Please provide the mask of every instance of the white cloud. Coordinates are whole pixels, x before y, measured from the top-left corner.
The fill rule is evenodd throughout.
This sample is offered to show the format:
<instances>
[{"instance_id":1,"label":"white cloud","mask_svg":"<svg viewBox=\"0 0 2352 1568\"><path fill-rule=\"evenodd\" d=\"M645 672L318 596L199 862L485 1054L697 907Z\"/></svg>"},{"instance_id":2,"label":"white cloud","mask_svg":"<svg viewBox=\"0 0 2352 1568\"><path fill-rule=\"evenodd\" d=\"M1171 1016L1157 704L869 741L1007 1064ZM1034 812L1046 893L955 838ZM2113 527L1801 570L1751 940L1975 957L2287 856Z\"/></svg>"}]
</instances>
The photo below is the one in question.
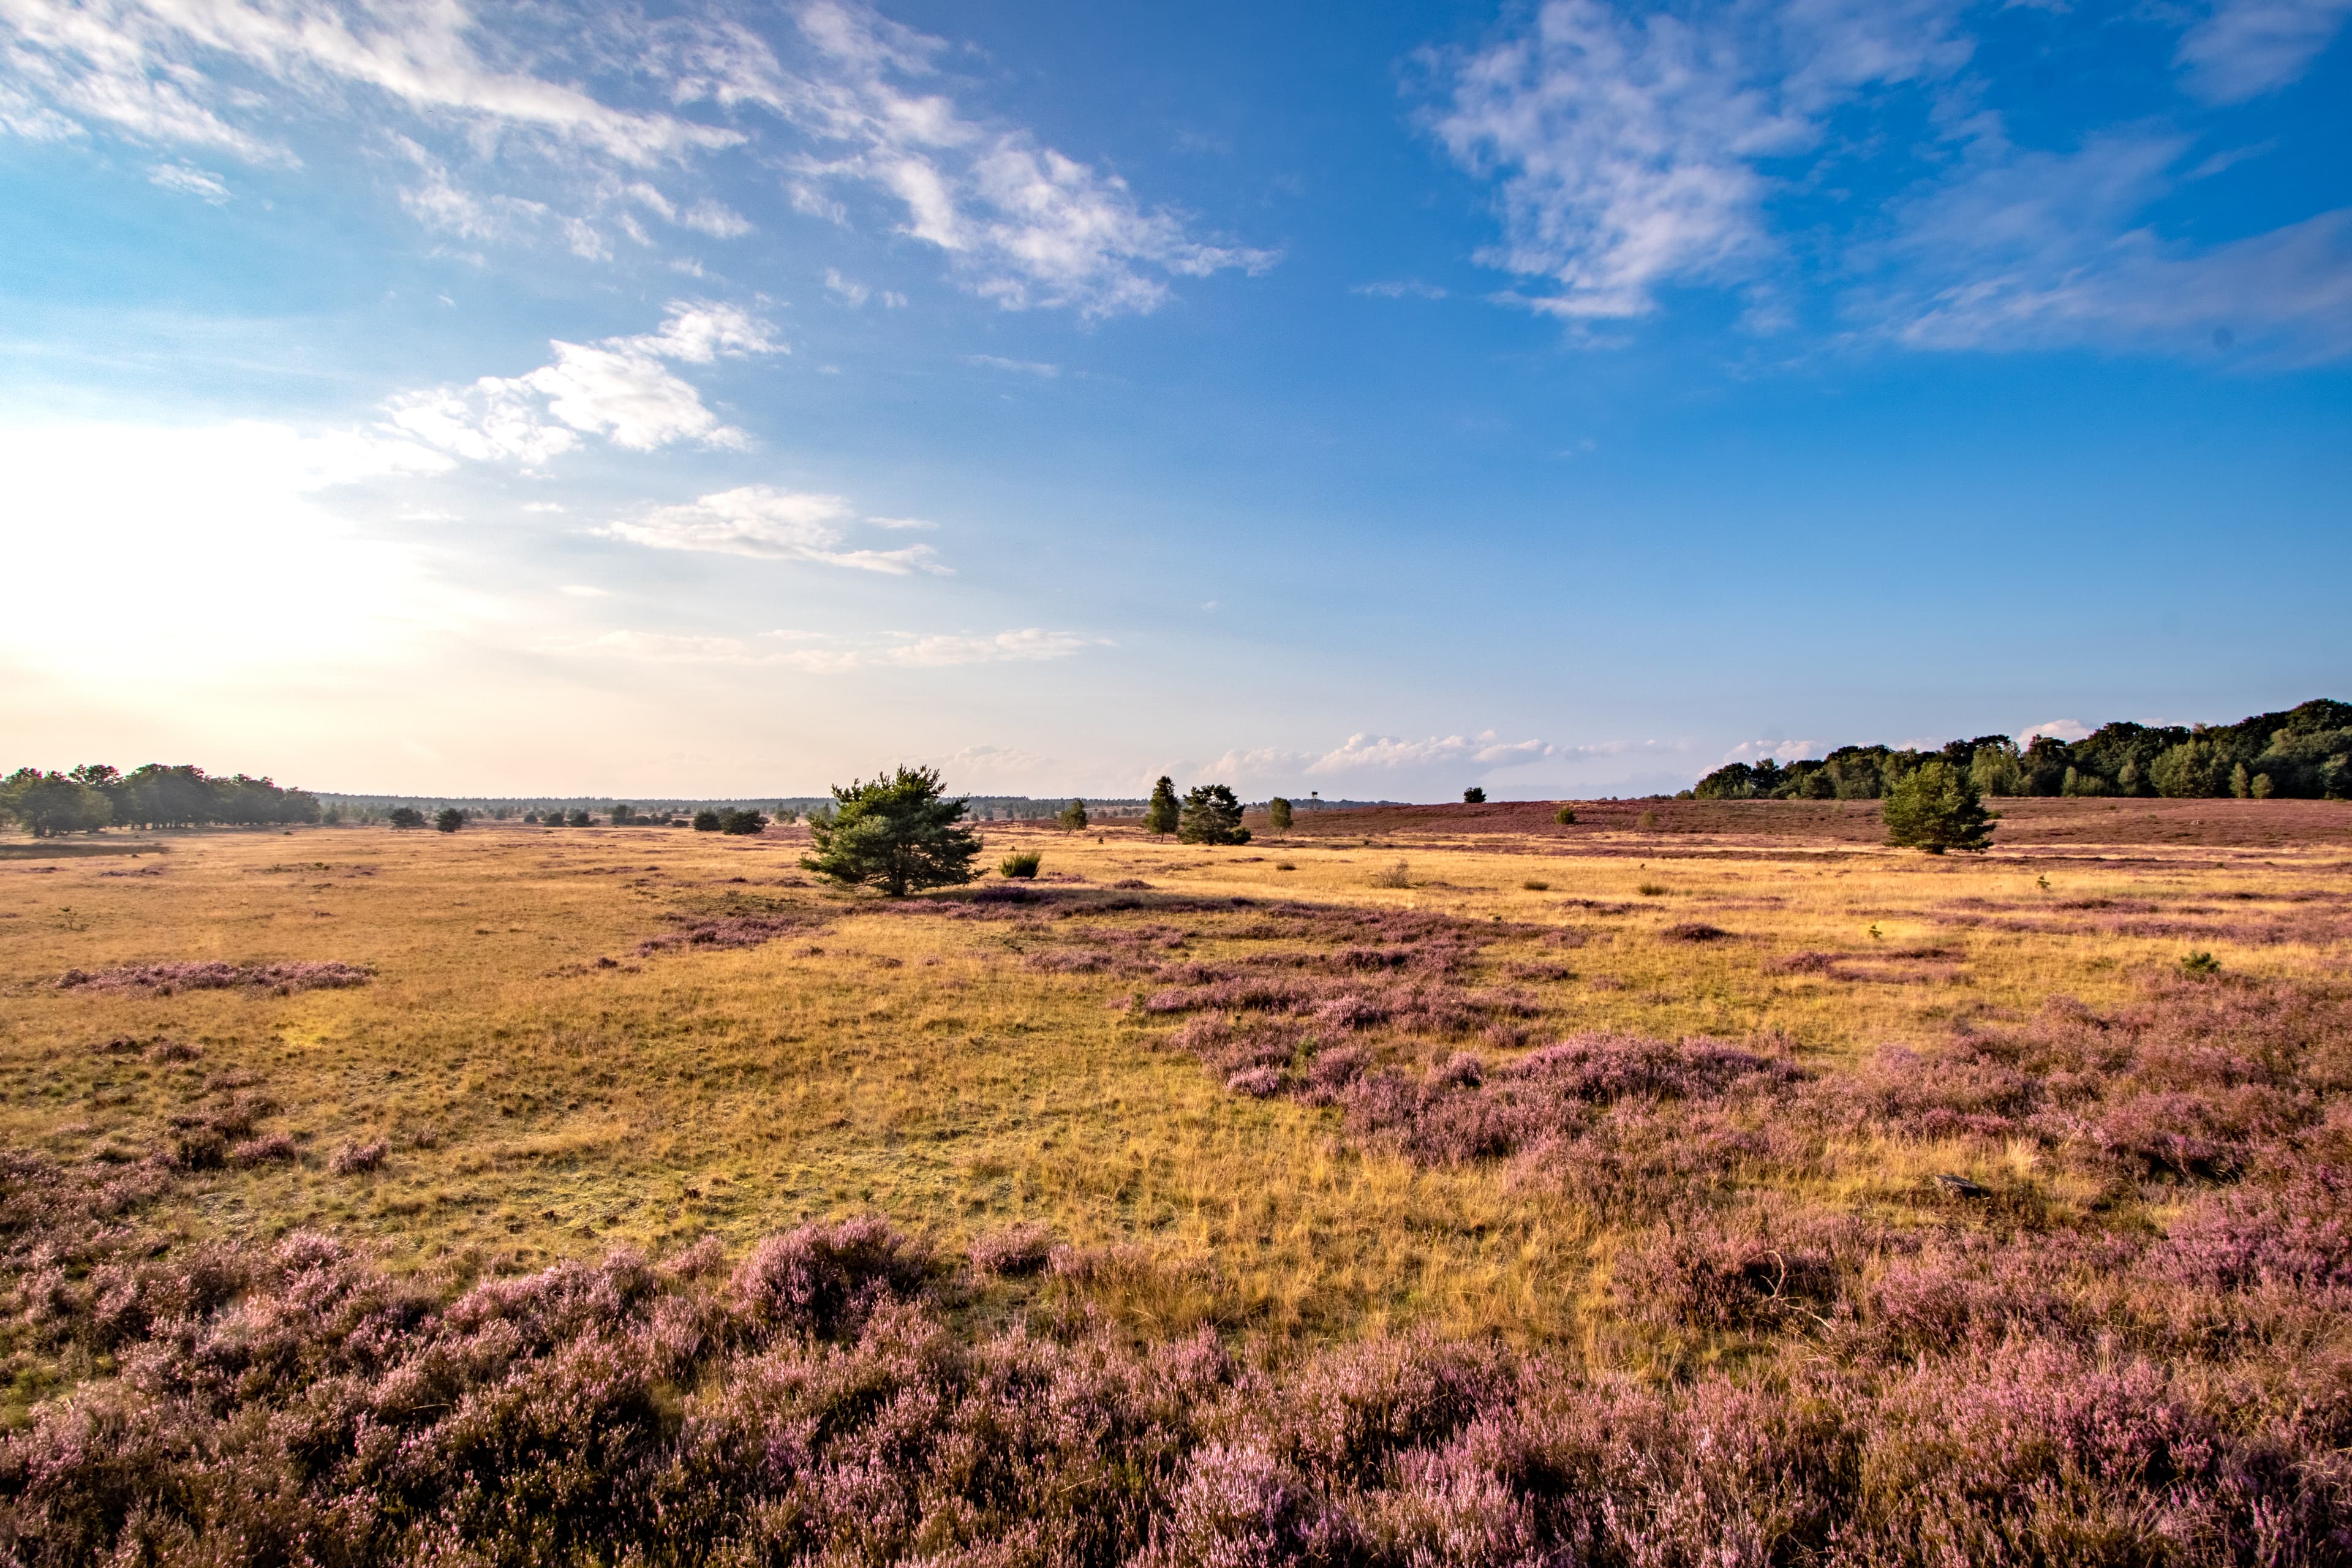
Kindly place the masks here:
<instances>
[{"instance_id":1,"label":"white cloud","mask_svg":"<svg viewBox=\"0 0 2352 1568\"><path fill-rule=\"evenodd\" d=\"M747 218L720 203L706 199L696 204L679 216L677 222L683 226L721 239L740 237L754 232L754 226Z\"/></svg>"},{"instance_id":2,"label":"white cloud","mask_svg":"<svg viewBox=\"0 0 2352 1568\"><path fill-rule=\"evenodd\" d=\"M740 132L691 122L674 114L623 110L603 103L580 88L487 63L474 45L480 29L469 8L456 3L347 5L322 0L9 0L0 10L0 56L15 77L66 115L109 124L148 140L214 146L256 161L294 161L274 140L242 124L261 100L236 79L253 74L317 102L322 112L338 113L337 89L365 88L418 115L453 117L486 128L524 132L639 167L740 142ZM499 39L501 56L518 54L513 39Z\"/></svg>"},{"instance_id":3,"label":"white cloud","mask_svg":"<svg viewBox=\"0 0 2352 1568\"><path fill-rule=\"evenodd\" d=\"M2210 101L2237 103L2297 80L2352 14L2352 0L2219 0L2210 12L2183 35L2176 58L2193 91Z\"/></svg>"},{"instance_id":4,"label":"white cloud","mask_svg":"<svg viewBox=\"0 0 2352 1568\"><path fill-rule=\"evenodd\" d=\"M988 354L971 354L964 356L967 363L976 365L1051 379L1058 377L1062 373L1060 366L1050 363L1021 360Z\"/></svg>"},{"instance_id":5,"label":"white cloud","mask_svg":"<svg viewBox=\"0 0 2352 1568\"><path fill-rule=\"evenodd\" d=\"M1044 660L1068 657L1100 641L1072 633L1030 627L987 636L962 634L900 635L900 640L857 644L845 647L761 649L754 640L730 637L679 635L626 630L614 630L557 650L579 655L616 658L640 662L739 665L789 668L809 673L833 673L877 668L932 668L977 664ZM762 635L799 639L813 634L772 633Z\"/></svg>"},{"instance_id":6,"label":"white cloud","mask_svg":"<svg viewBox=\"0 0 2352 1568\"><path fill-rule=\"evenodd\" d=\"M846 278L836 268L829 268L824 271L824 279L826 289L853 309L862 307L871 296L871 289L865 285Z\"/></svg>"},{"instance_id":7,"label":"white cloud","mask_svg":"<svg viewBox=\"0 0 2352 1568\"><path fill-rule=\"evenodd\" d=\"M1633 18L1600 0L1549 0L1528 31L1456 63L1450 102L1433 122L1437 136L1465 167L1497 179L1505 239L1477 259L1524 277L1550 279L1555 291L1515 300L1542 312L1583 321L1639 317L1654 309L1658 289L1675 283L1734 283L1755 276L1778 251L1762 211L1770 184L1759 163L1808 147L1820 134L1820 117L1864 86L1945 74L1967 57L1949 33L1954 6L1944 0L1864 4L1858 0L1796 0L1775 10L1717 5L1686 18L1660 11Z\"/></svg>"},{"instance_id":8,"label":"white cloud","mask_svg":"<svg viewBox=\"0 0 2352 1568\"><path fill-rule=\"evenodd\" d=\"M160 163L152 168L149 175L150 183L165 189L194 195L214 205L225 205L230 198L230 192L220 175L186 164Z\"/></svg>"},{"instance_id":9,"label":"white cloud","mask_svg":"<svg viewBox=\"0 0 2352 1568\"><path fill-rule=\"evenodd\" d=\"M2027 349L2116 342L2161 352L2210 353L2219 346L2270 362L2300 363L2352 353L2352 208L2228 243L2200 247L2166 239L2141 223L2139 214L2175 187L2175 165L2190 146L2185 138L2148 133L2096 137L2067 155L2019 150L1988 121L1971 142L1960 168L1947 184L1895 209L1900 229L1887 250L1900 279L1859 302L1897 342L1926 349Z\"/></svg>"},{"instance_id":10,"label":"white cloud","mask_svg":"<svg viewBox=\"0 0 2352 1568\"><path fill-rule=\"evenodd\" d=\"M2084 739L2092 732L2089 727L2077 721L2067 719L2058 719L2023 727L2014 736L2021 747L2029 745L2036 736L2045 736L2070 742Z\"/></svg>"},{"instance_id":11,"label":"white cloud","mask_svg":"<svg viewBox=\"0 0 2352 1568\"><path fill-rule=\"evenodd\" d=\"M554 362L518 377L483 377L470 385L404 394L386 405L393 426L442 450L476 461L510 460L533 468L580 446L582 436L597 436L630 450L649 450L683 441L739 449L750 444L744 432L723 424L666 361L709 363L719 358L789 352L768 323L732 305L675 300L662 326L653 333L606 339L590 345L553 341Z\"/></svg>"},{"instance_id":12,"label":"white cloud","mask_svg":"<svg viewBox=\"0 0 2352 1568\"><path fill-rule=\"evenodd\" d=\"M1443 300L1449 297L1448 290L1441 287L1427 284L1417 279L1403 279L1374 282L1356 286L1349 291L1363 296L1393 300L1409 296L1427 300Z\"/></svg>"},{"instance_id":13,"label":"white cloud","mask_svg":"<svg viewBox=\"0 0 2352 1568\"><path fill-rule=\"evenodd\" d=\"M1788 763L1820 754L1818 749L1820 742L1809 740L1754 740L1736 745L1725 752L1721 760L1724 764L1738 763L1757 763L1769 758L1780 763Z\"/></svg>"},{"instance_id":14,"label":"white cloud","mask_svg":"<svg viewBox=\"0 0 2352 1568\"><path fill-rule=\"evenodd\" d=\"M1536 762L1557 754L1553 746L1538 739L1506 742L1494 731L1486 731L1473 738L1457 735L1417 741L1360 732L1307 764L1304 772L1317 775L1363 771L1389 771L1439 763L1471 763L1488 767L1503 767Z\"/></svg>"},{"instance_id":15,"label":"white cloud","mask_svg":"<svg viewBox=\"0 0 2352 1568\"><path fill-rule=\"evenodd\" d=\"M874 662L911 667L936 667L981 663L1039 661L1067 657L1098 642L1072 633L1030 627L987 636L940 635L921 637L877 653Z\"/></svg>"},{"instance_id":16,"label":"white cloud","mask_svg":"<svg viewBox=\"0 0 2352 1568\"><path fill-rule=\"evenodd\" d=\"M966 288L1009 309L1067 306L1091 317L1152 310L1169 297L1168 276L1198 277L1230 268L1259 272L1278 259L1273 252L1194 239L1179 216L1139 205L1124 180L1045 147L1023 127L968 118L942 90L934 60L944 44L842 0L814 0L793 15L812 64L804 74L786 70L762 38L732 24L704 27L676 61L676 91L682 102L706 95L724 104L755 102L803 130L826 150L802 161L787 188L796 208L840 224L850 216L827 187L853 184L878 192L904 209L900 232L945 250Z\"/></svg>"},{"instance_id":17,"label":"white cloud","mask_svg":"<svg viewBox=\"0 0 2352 1568\"><path fill-rule=\"evenodd\" d=\"M654 548L803 561L890 574L944 572L930 546L919 544L890 551L841 548L846 535L840 525L856 515L848 501L838 496L790 491L756 484L706 495L690 503L657 509L640 521L618 522L598 531L606 536Z\"/></svg>"}]
</instances>

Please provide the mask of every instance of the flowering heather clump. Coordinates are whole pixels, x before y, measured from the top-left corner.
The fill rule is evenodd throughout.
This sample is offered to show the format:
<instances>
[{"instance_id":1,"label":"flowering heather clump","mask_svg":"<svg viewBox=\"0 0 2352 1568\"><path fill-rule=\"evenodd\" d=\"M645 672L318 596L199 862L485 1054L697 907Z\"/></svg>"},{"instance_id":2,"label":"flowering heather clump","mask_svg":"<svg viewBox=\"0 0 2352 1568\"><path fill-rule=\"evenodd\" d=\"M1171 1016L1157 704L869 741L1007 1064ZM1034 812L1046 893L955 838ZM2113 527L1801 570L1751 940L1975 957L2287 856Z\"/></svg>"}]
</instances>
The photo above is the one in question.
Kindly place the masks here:
<instances>
[{"instance_id":1,"label":"flowering heather clump","mask_svg":"<svg viewBox=\"0 0 2352 1568\"><path fill-rule=\"evenodd\" d=\"M1232 1092L1254 1098L1266 1098L1279 1093L1285 1086L1285 1076L1279 1068L1272 1067L1259 1067L1243 1069L1227 1078L1225 1088Z\"/></svg>"},{"instance_id":2,"label":"flowering heather clump","mask_svg":"<svg viewBox=\"0 0 2352 1568\"><path fill-rule=\"evenodd\" d=\"M298 1148L292 1138L281 1133L250 1139L236 1144L227 1151L228 1163L241 1169L270 1163L292 1161L298 1157Z\"/></svg>"},{"instance_id":3,"label":"flowering heather clump","mask_svg":"<svg viewBox=\"0 0 2352 1568\"><path fill-rule=\"evenodd\" d=\"M640 941L636 950L641 956L680 948L732 949L752 947L808 930L818 922L803 917L732 915L691 921L681 931Z\"/></svg>"},{"instance_id":4,"label":"flowering heather clump","mask_svg":"<svg viewBox=\"0 0 2352 1568\"><path fill-rule=\"evenodd\" d=\"M1008 1278L1033 1275L1045 1269L1054 1249L1052 1231L1043 1225L1026 1222L983 1235L972 1242L968 1251L974 1271L983 1277Z\"/></svg>"},{"instance_id":5,"label":"flowering heather clump","mask_svg":"<svg viewBox=\"0 0 2352 1568\"><path fill-rule=\"evenodd\" d=\"M339 1147L330 1158L329 1168L336 1175L349 1175L373 1173L382 1166L389 1153L389 1144L382 1139L365 1142L348 1142Z\"/></svg>"},{"instance_id":6,"label":"flowering heather clump","mask_svg":"<svg viewBox=\"0 0 2352 1568\"><path fill-rule=\"evenodd\" d=\"M735 1272L731 1288L744 1312L761 1324L819 1336L832 1336L853 1329L884 1301L911 1295L921 1287L929 1268L929 1253L877 1215L829 1225L810 1225L761 1241Z\"/></svg>"},{"instance_id":7,"label":"flowering heather clump","mask_svg":"<svg viewBox=\"0 0 2352 1568\"><path fill-rule=\"evenodd\" d=\"M246 965L215 962L184 962L115 967L93 972L69 968L57 983L60 989L142 992L168 996L181 991L247 987L274 991L280 994L307 990L354 986L367 984L373 973L368 968L335 962L301 962Z\"/></svg>"},{"instance_id":8,"label":"flowering heather clump","mask_svg":"<svg viewBox=\"0 0 2352 1568\"><path fill-rule=\"evenodd\" d=\"M1723 929L1703 921L1684 921L1668 925L1660 931L1661 938L1666 941L1691 943L1710 942L1730 939L1732 933Z\"/></svg>"}]
</instances>

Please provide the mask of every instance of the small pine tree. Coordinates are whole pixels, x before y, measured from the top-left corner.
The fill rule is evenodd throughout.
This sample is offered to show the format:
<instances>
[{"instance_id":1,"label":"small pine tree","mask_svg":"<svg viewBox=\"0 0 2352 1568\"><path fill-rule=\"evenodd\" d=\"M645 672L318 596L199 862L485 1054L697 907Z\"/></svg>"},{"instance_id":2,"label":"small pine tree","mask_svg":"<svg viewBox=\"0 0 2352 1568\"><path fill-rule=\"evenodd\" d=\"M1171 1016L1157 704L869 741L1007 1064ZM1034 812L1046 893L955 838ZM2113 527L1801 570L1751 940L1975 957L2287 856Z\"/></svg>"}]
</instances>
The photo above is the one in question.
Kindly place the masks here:
<instances>
[{"instance_id":1,"label":"small pine tree","mask_svg":"<svg viewBox=\"0 0 2352 1568\"><path fill-rule=\"evenodd\" d=\"M979 836L962 823L969 803L944 798L940 777L934 769L899 767L893 773L832 788L836 805L828 822L812 816L812 837L816 853L801 860L802 867L847 885L879 884L891 898L903 897L911 890L972 881L971 861L982 847Z\"/></svg>"},{"instance_id":2,"label":"small pine tree","mask_svg":"<svg viewBox=\"0 0 2352 1568\"><path fill-rule=\"evenodd\" d=\"M1074 832L1085 829L1088 825L1088 816L1082 800L1073 799L1057 815L1057 823L1066 831Z\"/></svg>"},{"instance_id":3,"label":"small pine tree","mask_svg":"<svg viewBox=\"0 0 2352 1568\"><path fill-rule=\"evenodd\" d=\"M768 826L768 817L757 812L740 809L730 809L719 815L719 831L726 835L751 836L761 834Z\"/></svg>"},{"instance_id":4,"label":"small pine tree","mask_svg":"<svg viewBox=\"0 0 2352 1568\"><path fill-rule=\"evenodd\" d=\"M1485 804L1487 798L1483 787L1475 785L1465 789L1463 793L1463 803L1471 805Z\"/></svg>"},{"instance_id":5,"label":"small pine tree","mask_svg":"<svg viewBox=\"0 0 2352 1568\"><path fill-rule=\"evenodd\" d=\"M397 829L407 829L424 826L425 819L422 812L411 806L398 806L391 811L387 819L392 826Z\"/></svg>"},{"instance_id":6,"label":"small pine tree","mask_svg":"<svg viewBox=\"0 0 2352 1568\"><path fill-rule=\"evenodd\" d=\"M1574 825L1577 819L1573 806L1563 805L1555 813L1554 819L1557 824L1563 826Z\"/></svg>"},{"instance_id":7,"label":"small pine tree","mask_svg":"<svg viewBox=\"0 0 2352 1568\"><path fill-rule=\"evenodd\" d=\"M1163 774L1157 782L1152 790L1144 816L1144 827L1147 832L1160 836L1175 832L1180 825L1180 805L1171 779Z\"/></svg>"},{"instance_id":8,"label":"small pine tree","mask_svg":"<svg viewBox=\"0 0 2352 1568\"><path fill-rule=\"evenodd\" d=\"M445 807L434 817L434 826L442 833L454 833L465 825L465 814L454 807Z\"/></svg>"},{"instance_id":9,"label":"small pine tree","mask_svg":"<svg viewBox=\"0 0 2352 1568\"><path fill-rule=\"evenodd\" d=\"M1269 827L1275 832L1286 832L1291 828L1293 822L1293 805L1286 798L1276 796L1271 798L1268 805Z\"/></svg>"},{"instance_id":10,"label":"small pine tree","mask_svg":"<svg viewBox=\"0 0 2352 1568\"><path fill-rule=\"evenodd\" d=\"M2231 795L2240 799L2250 798L2252 786L2249 771L2242 761L2233 765L2231 774L2229 786Z\"/></svg>"},{"instance_id":11,"label":"small pine tree","mask_svg":"<svg viewBox=\"0 0 2352 1568\"><path fill-rule=\"evenodd\" d=\"M567 819L569 825L575 827L584 827L593 826L594 820L590 812L581 808L575 808L570 811Z\"/></svg>"},{"instance_id":12,"label":"small pine tree","mask_svg":"<svg viewBox=\"0 0 2352 1568\"><path fill-rule=\"evenodd\" d=\"M1013 879L1031 879L1036 877L1042 863L1042 855L1035 851L1017 851L1007 856L1000 862L998 869L1003 877Z\"/></svg>"},{"instance_id":13,"label":"small pine tree","mask_svg":"<svg viewBox=\"0 0 2352 1568\"><path fill-rule=\"evenodd\" d=\"M1890 846L1916 847L1934 856L1952 849L1979 853L1990 847L1992 816L1985 810L1974 783L1968 773L1939 758L1926 761L1893 786L1881 807Z\"/></svg>"},{"instance_id":14,"label":"small pine tree","mask_svg":"<svg viewBox=\"0 0 2352 1568\"><path fill-rule=\"evenodd\" d=\"M1230 786L1222 784L1196 786L1188 792L1180 815L1178 836L1182 842L1213 844L1246 844L1251 837L1249 830L1240 826L1243 807Z\"/></svg>"}]
</instances>

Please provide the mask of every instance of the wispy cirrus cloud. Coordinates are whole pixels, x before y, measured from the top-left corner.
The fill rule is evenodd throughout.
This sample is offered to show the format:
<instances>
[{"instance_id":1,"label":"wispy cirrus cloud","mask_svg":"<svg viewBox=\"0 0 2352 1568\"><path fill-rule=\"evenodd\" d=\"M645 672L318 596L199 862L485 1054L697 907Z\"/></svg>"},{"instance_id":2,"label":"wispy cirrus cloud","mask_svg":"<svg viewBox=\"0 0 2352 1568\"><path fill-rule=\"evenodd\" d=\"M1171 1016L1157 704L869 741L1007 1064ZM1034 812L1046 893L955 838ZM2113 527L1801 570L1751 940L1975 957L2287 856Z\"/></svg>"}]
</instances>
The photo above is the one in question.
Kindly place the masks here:
<instances>
[{"instance_id":1,"label":"wispy cirrus cloud","mask_svg":"<svg viewBox=\"0 0 2352 1568\"><path fill-rule=\"evenodd\" d=\"M673 301L660 328L654 332L605 339L588 344L552 341L553 362L517 377L482 377L470 384L402 394L386 404L389 422L405 434L446 452L475 461L513 461L533 468L578 447L585 437L600 437L628 450L647 451L682 442L737 449L750 445L747 434L723 423L672 365L790 352L769 323L737 306L704 301Z\"/></svg>"},{"instance_id":2,"label":"wispy cirrus cloud","mask_svg":"<svg viewBox=\"0 0 2352 1568\"><path fill-rule=\"evenodd\" d=\"M2211 101L2235 104L2296 80L2352 16L2352 0L2219 0L2182 37L2175 58L2192 91Z\"/></svg>"},{"instance_id":3,"label":"wispy cirrus cloud","mask_svg":"<svg viewBox=\"0 0 2352 1568\"><path fill-rule=\"evenodd\" d=\"M1171 277L1202 277L1225 269L1261 272L1279 259L1274 251L1199 239L1181 215L1139 202L1123 178L1063 154L1018 124L969 114L957 105L936 62L944 42L887 20L862 5L814 0L792 13L800 47L788 66L767 39L738 23L716 21L698 25L669 62L679 100L756 104L801 130L815 146L796 163L793 197L801 209L836 222L848 222L849 211L833 193L852 186L879 195L899 210L899 232L943 250L963 286L1006 309L1071 308L1088 317L1149 312L1169 299Z\"/></svg>"},{"instance_id":4,"label":"wispy cirrus cloud","mask_svg":"<svg viewBox=\"0 0 2352 1568\"><path fill-rule=\"evenodd\" d=\"M1654 314L1673 290L1710 289L1744 299L1750 329L1777 331L1796 323L1805 290L1829 296L1861 341L1936 351L2009 351L2093 344L2174 354L2237 347L2260 362L2299 363L2352 355L2352 210L2327 211L2237 237L2168 237L2152 216L2187 179L2218 177L2235 159L2194 156L2193 102L2178 117L2076 128L2068 145L2017 145L1984 80L1964 77L1975 18L1958 1L1711 0L1666 13L1608 0L1552 0L1486 48L1448 59L1431 130L1460 163L1494 183L1502 236L1475 258L1523 280L1496 298L1563 320L1580 333ZM2177 66L2189 94L2209 102L2232 102L2297 80L2352 14L2352 0L2218 0L2201 8L2147 13L2141 25L2180 26ZM1895 184L1891 197L1866 209L1803 206L1803 193L1851 179L1861 148ZM1923 114L1929 134L1901 153L1892 105Z\"/></svg>"},{"instance_id":5,"label":"wispy cirrus cloud","mask_svg":"<svg viewBox=\"0 0 2352 1568\"><path fill-rule=\"evenodd\" d=\"M1738 284L1757 276L1780 251L1764 210L1771 184L1761 164L1810 148L1822 135L1822 116L1865 86L1945 74L1966 60L1969 47L1951 31L1959 6L1948 0L1896 0L1880 5L1811 0L1768 9L1718 5L1691 13L1632 13L1602 0L1550 0L1526 31L1454 62L1450 96L1431 127L1458 162L1496 181L1505 237L1477 259L1551 288L1515 298L1530 309L1573 321L1623 320L1651 313L1661 289L1678 283Z\"/></svg>"},{"instance_id":6,"label":"wispy cirrus cloud","mask_svg":"<svg viewBox=\"0 0 2352 1568\"><path fill-rule=\"evenodd\" d=\"M689 503L656 509L641 519L616 522L598 531L604 536L652 548L806 562L896 575L918 572L946 574L931 546L919 543L892 550L845 549L845 524L858 520L855 509L843 497L753 485L707 494ZM864 521L874 526L894 529L930 526L918 520L870 518Z\"/></svg>"},{"instance_id":7,"label":"wispy cirrus cloud","mask_svg":"<svg viewBox=\"0 0 2352 1568\"><path fill-rule=\"evenodd\" d=\"M1100 639L1066 631L1029 626L993 634L899 634L881 638L842 640L803 632L773 632L752 637L667 634L621 628L561 646L557 652L643 662L771 667L819 674L884 668L941 668L971 665L1059 659L1103 644Z\"/></svg>"}]
</instances>

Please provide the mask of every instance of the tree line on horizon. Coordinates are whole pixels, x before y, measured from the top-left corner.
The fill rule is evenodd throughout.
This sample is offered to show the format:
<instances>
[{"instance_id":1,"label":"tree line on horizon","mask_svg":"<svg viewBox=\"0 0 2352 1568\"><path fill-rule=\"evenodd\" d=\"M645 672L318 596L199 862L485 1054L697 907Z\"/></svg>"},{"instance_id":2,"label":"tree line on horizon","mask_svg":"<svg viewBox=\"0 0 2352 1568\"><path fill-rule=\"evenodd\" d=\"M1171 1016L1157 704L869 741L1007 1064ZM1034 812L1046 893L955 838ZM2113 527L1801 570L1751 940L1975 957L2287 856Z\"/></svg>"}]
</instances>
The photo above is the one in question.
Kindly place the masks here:
<instances>
[{"instance_id":1,"label":"tree line on horizon","mask_svg":"<svg viewBox=\"0 0 2352 1568\"><path fill-rule=\"evenodd\" d=\"M0 820L13 820L37 837L117 826L148 828L224 825L257 826L317 823L322 819L320 803L310 792L279 786L270 779L241 773L214 777L196 766L148 763L127 773L110 764L81 764L65 772L22 768L0 779Z\"/></svg>"},{"instance_id":2,"label":"tree line on horizon","mask_svg":"<svg viewBox=\"0 0 2352 1568\"><path fill-rule=\"evenodd\" d=\"M2006 734L1954 741L1933 752L1875 745L1840 747L1819 760L1727 763L1705 776L1690 793L1697 799L1882 799L1925 763L1936 760L1964 774L1978 794L1987 796L2352 798L2352 704L2322 699L2227 725L2148 726L2125 721L2107 723L2078 742L2036 734L2022 747Z\"/></svg>"}]
</instances>

